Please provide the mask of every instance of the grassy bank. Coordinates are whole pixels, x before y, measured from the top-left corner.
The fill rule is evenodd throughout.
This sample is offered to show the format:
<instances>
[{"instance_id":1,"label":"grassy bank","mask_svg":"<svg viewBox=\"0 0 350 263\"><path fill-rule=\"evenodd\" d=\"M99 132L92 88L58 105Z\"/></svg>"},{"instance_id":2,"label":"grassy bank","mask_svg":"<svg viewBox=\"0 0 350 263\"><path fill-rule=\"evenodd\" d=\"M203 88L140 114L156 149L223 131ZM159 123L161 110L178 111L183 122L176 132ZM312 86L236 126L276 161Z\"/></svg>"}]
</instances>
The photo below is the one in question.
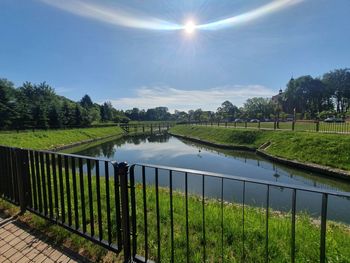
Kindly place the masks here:
<instances>
[{"instance_id":1,"label":"grassy bank","mask_svg":"<svg viewBox=\"0 0 350 263\"><path fill-rule=\"evenodd\" d=\"M253 147L258 148L265 143L270 142L270 146L266 150L266 152L275 156L297 161L317 164L346 170L350 170L350 135L316 133L306 132L273 131L261 130L244 130L220 127L191 126L183 125L178 125L169 130L175 134L190 137L214 143L237 146L238 145Z\"/></svg>"},{"instance_id":2,"label":"grassy bank","mask_svg":"<svg viewBox=\"0 0 350 263\"><path fill-rule=\"evenodd\" d=\"M222 253L226 262L240 262L242 258L246 262L265 262L266 209L249 206L244 206L244 235L242 225L243 208L240 204L223 202L213 199L205 199L205 219L206 251L207 262L220 262ZM59 244L64 244L97 262L110 262L117 261L120 257L69 232L30 213L26 213L22 218L23 221L28 222L31 226L43 231ZM278 212L269 209L269 262L289 262L291 253L290 243L291 227L291 214ZM298 213L296 223L296 262L317 262L319 258L320 225L318 220L313 219L304 213ZM188 203L189 247L189 255L192 262L203 262L203 249L204 245L203 232L203 204L201 198L195 195L189 195ZM327 230L327 256L328 262L349 262L350 254L350 230L348 226L328 221ZM186 222L185 197L182 192L173 191L174 239L174 251L176 262L186 262L187 245L186 234ZM160 224L161 258L162 262L170 262L171 254L171 232L170 197L168 188L159 188L159 212ZM103 238L107 239L107 212L106 199L109 198L111 207L110 213L111 217L112 240L115 241L116 231L114 202L113 179L109 183L110 195L106 195L106 181L101 177L100 182L101 198L97 199L96 191L93 191L93 220L95 227L95 236L99 236L97 207L100 199L102 216L102 230ZM149 259L157 260L157 232L156 193L154 185L148 185L146 191ZM141 185L136 185L137 243L137 254L145 255L144 245L145 237L143 190ZM90 233L91 224L87 185L87 179L84 175L85 212L87 220L87 233ZM77 192L80 230L82 227L82 205L80 187L78 183ZM75 228L74 203L71 199L72 227ZM68 200L65 194L64 199L67 223ZM8 203L0 200L0 207L9 208ZM96 182L93 176L92 187L96 190ZM62 210L59 204L58 215L62 216ZM70 183L72 188L73 179L70 173ZM66 186L64 182L63 187L66 193Z\"/></svg>"},{"instance_id":3,"label":"grassy bank","mask_svg":"<svg viewBox=\"0 0 350 263\"><path fill-rule=\"evenodd\" d=\"M83 141L90 140L107 137L108 136L117 136L123 134L123 130L118 127L103 127L101 128L92 128L76 129L58 130L38 131L34 132L18 133L14 132L12 133L0 134L0 145L26 148L35 149L50 149L76 143Z\"/></svg>"}]
</instances>

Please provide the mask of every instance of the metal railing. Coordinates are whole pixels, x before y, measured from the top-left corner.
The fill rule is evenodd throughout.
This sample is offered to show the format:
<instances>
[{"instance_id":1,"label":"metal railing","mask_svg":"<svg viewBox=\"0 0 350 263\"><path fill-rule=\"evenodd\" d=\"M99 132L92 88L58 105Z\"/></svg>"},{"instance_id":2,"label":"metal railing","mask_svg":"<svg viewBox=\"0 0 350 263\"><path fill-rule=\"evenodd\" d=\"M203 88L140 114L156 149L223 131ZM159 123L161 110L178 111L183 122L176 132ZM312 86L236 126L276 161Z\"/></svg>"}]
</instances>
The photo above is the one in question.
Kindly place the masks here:
<instances>
[{"instance_id":1,"label":"metal railing","mask_svg":"<svg viewBox=\"0 0 350 263\"><path fill-rule=\"evenodd\" d=\"M148 132L152 133L156 132L160 132L166 130L168 130L176 124L174 123L143 123L139 124L119 124L119 128L120 126L124 131L128 133L131 132L136 132L134 133L140 132L144 132L142 133Z\"/></svg>"},{"instance_id":2,"label":"metal railing","mask_svg":"<svg viewBox=\"0 0 350 263\"><path fill-rule=\"evenodd\" d=\"M271 206L271 194L275 189L287 191L290 196L290 210L284 215L290 215L289 262L297 262L296 230L297 224L297 196L303 196L308 193L317 195L321 203L319 230L320 237L319 244L319 262L326 262L327 209L329 196L350 199L350 193L332 191L286 184L194 170L147 164L135 164L130 167L129 183L130 209L130 240L131 246L127 254L131 254L133 259L137 262L147 262L151 261L162 262L237 262L264 262L282 260L275 250L272 256L269 243L271 236L269 229L270 218L275 216L274 210ZM260 258L249 258L248 254L254 249L254 244L248 242L248 232L252 232L246 222L252 220L251 215L261 215L264 219L263 234L265 235L263 239L258 245L264 248L259 254ZM241 229L240 242L231 246L227 245L229 237L226 225L234 223L224 214L236 203L236 210L241 216L238 225ZM261 186L260 196L263 201L262 208L253 208L252 200L249 200L247 192L253 186ZM240 195L240 203L227 200L230 195ZM216 212L216 222L210 219L212 211ZM229 255L236 246L237 255ZM233 187L232 182L240 184ZM179 205L179 201L183 202L183 206ZM189 209L192 204L195 208ZM164 213L164 205L167 209Z\"/></svg>"},{"instance_id":3,"label":"metal railing","mask_svg":"<svg viewBox=\"0 0 350 263\"><path fill-rule=\"evenodd\" d=\"M120 206L118 164L110 161L76 155L62 154L54 152L23 149L4 147L0 147L0 197L21 206L23 212L27 210L112 251L119 252L122 246ZM103 180L100 178L103 173Z\"/></svg>"},{"instance_id":4,"label":"metal railing","mask_svg":"<svg viewBox=\"0 0 350 263\"><path fill-rule=\"evenodd\" d=\"M254 122L245 121L235 122L227 122L223 121L209 122L206 121L202 122L189 122L184 124L198 125L205 126L213 126L229 128L247 128L251 129L272 130L278 130L301 131L317 132L328 133L335 133L350 134L350 123L348 122L334 123L336 122L331 123L319 121L278 121L262 122L258 121Z\"/></svg>"},{"instance_id":5,"label":"metal railing","mask_svg":"<svg viewBox=\"0 0 350 263\"><path fill-rule=\"evenodd\" d=\"M288 254L288 261L293 262L300 261L297 256L301 246L296 241L299 214L297 210L298 202L305 202L304 198L308 193L321 202L319 221L310 231L320 233L317 245L319 262L326 262L327 254L327 229L329 198L344 198L350 200L350 193L298 186L194 170L146 164L136 164L129 166L125 163L118 163L105 160L75 155L6 147L0 147L0 197L22 207L22 212L27 210L116 253L123 251L125 262L230 262L234 261L249 262L275 261L280 257L279 253ZM270 244L277 241L273 225L279 217L288 223L286 238L289 252L279 250ZM278 189L277 196L281 196L281 191L290 196L290 206L276 216L276 210L273 204L273 196ZM252 223L255 218L260 218L260 230ZM255 251L256 258L251 258L251 251ZM312 256L311 261L317 261Z\"/></svg>"}]
</instances>

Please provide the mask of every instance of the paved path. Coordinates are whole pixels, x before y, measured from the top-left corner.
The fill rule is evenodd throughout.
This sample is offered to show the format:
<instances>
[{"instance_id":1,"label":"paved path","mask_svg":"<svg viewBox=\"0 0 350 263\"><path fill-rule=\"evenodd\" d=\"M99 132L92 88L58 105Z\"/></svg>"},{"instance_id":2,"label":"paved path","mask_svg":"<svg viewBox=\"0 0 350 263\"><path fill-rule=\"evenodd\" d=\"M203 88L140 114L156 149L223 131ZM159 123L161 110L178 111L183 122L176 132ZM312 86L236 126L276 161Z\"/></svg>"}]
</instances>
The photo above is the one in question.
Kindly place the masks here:
<instances>
[{"instance_id":1,"label":"paved path","mask_svg":"<svg viewBox=\"0 0 350 263\"><path fill-rule=\"evenodd\" d=\"M0 217L0 262L5 263L14 262L18 263L33 262L49 262L47 263L56 262L66 263L83 262L90 262L69 250L60 248L54 245L47 236L35 230L30 229L26 226L14 220L6 221Z\"/></svg>"}]
</instances>

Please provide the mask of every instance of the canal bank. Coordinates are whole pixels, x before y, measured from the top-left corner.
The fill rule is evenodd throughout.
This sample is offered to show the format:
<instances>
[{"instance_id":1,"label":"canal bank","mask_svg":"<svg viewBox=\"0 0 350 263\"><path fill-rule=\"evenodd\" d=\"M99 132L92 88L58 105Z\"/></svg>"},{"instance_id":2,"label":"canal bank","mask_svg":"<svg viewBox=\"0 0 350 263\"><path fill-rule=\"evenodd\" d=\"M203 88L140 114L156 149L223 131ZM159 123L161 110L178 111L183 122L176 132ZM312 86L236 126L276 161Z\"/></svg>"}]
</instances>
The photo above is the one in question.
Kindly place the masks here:
<instances>
[{"instance_id":1,"label":"canal bank","mask_svg":"<svg viewBox=\"0 0 350 263\"><path fill-rule=\"evenodd\" d=\"M299 132L238 130L221 128L190 126L181 125L171 128L170 132L172 135L208 145L225 149L256 151L259 155L269 159L289 166L323 174L329 176L347 180L350 180L349 164L350 148L350 136L327 134L322 134Z\"/></svg>"}]
</instances>

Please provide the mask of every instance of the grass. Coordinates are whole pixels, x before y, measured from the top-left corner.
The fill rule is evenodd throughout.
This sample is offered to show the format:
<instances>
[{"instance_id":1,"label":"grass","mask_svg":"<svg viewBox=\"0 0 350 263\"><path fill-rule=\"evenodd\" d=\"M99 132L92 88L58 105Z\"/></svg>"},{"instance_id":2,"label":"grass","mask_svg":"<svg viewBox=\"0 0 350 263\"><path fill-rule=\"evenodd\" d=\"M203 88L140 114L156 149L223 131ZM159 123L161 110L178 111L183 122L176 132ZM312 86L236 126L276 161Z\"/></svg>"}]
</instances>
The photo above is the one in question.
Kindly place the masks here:
<instances>
[{"instance_id":1,"label":"grass","mask_svg":"<svg viewBox=\"0 0 350 263\"><path fill-rule=\"evenodd\" d=\"M122 135L124 131L117 127L105 127L101 128L91 128L77 129L57 130L39 131L35 132L19 133L12 133L0 134L0 145L34 149L50 149L71 144L87 140L102 138L109 136L114 136Z\"/></svg>"},{"instance_id":2,"label":"grass","mask_svg":"<svg viewBox=\"0 0 350 263\"><path fill-rule=\"evenodd\" d=\"M174 134L195 138L214 143L229 145L240 145L258 148L262 145L267 142L271 143L266 152L275 156L297 161L317 164L339 169L350 170L350 136L342 134L333 134L302 132L280 131L274 131L250 129L231 129L223 127L216 127L177 125L169 130Z\"/></svg>"},{"instance_id":3,"label":"grass","mask_svg":"<svg viewBox=\"0 0 350 263\"><path fill-rule=\"evenodd\" d=\"M206 250L207 262L214 262L221 261L221 254L226 262L240 262L242 258L246 262L264 262L265 248L266 210L262 208L249 206L244 206L245 228L243 237L242 225L243 207L239 204L232 202L221 202L215 199L206 199L204 204L205 210L205 218ZM96 262L118 261L121 257L89 242L84 239L42 219L27 212L21 219L27 222L32 226L47 233L59 244L65 244ZM90 212L88 196L88 180L85 174L83 178L87 228L87 234L91 234L91 223L94 222L95 230L95 237L99 235L97 206L101 205L102 229L103 240L106 240L108 235L107 226L107 209L106 200L110 200L110 206L112 241L116 242L116 234L114 192L114 181L110 180L107 184L104 176L99 179L100 198L97 197L97 184L96 177L92 176L92 197L93 216L90 220ZM274 211L269 209L269 262L290 262L290 256L291 214ZM320 225L318 220L313 219L305 213L298 213L296 223L296 262L317 262L319 258ZM203 205L202 200L199 196L192 194L188 197L189 249L190 262L203 262L203 250L204 246L203 231ZM348 226L333 222L328 222L327 229L327 262L350 262L350 230ZM174 254L177 262L186 262L186 256L187 252L185 198L184 193L178 190L173 192L174 240ZM170 199L169 189L162 187L159 191L159 204L161 255L162 262L170 262L171 254L171 232ZM157 239L156 192L153 184L148 184L146 188L147 218L149 258L157 261ZM145 237L143 189L141 184L137 184L135 190L136 202L137 244L137 254L144 256L145 252L144 245ZM75 228L75 208L73 194L74 181L72 173L68 173L71 197L71 202L68 206L66 181L64 179L62 185L64 192L63 197L66 223L68 223L67 210L72 212L72 228ZM75 188L77 193L77 205L79 229L82 229L82 204L80 184L78 183ZM58 195L58 211L53 211L54 216L62 219L61 195ZM8 203L0 200L0 207L5 208L9 207ZM106 188L108 184L110 195L107 195ZM61 185L58 179L58 190ZM44 189L49 190L47 184ZM63 175L67 175L63 169Z\"/></svg>"}]
</instances>

